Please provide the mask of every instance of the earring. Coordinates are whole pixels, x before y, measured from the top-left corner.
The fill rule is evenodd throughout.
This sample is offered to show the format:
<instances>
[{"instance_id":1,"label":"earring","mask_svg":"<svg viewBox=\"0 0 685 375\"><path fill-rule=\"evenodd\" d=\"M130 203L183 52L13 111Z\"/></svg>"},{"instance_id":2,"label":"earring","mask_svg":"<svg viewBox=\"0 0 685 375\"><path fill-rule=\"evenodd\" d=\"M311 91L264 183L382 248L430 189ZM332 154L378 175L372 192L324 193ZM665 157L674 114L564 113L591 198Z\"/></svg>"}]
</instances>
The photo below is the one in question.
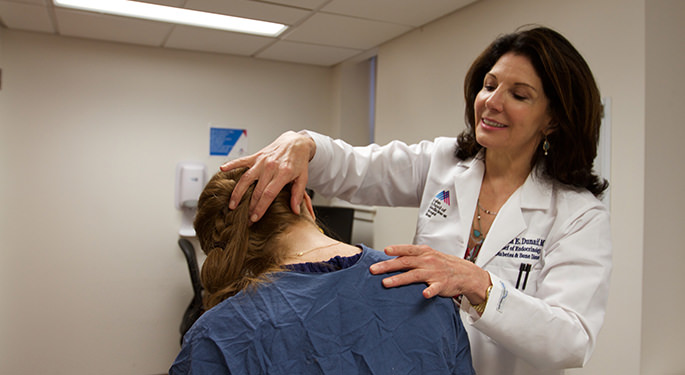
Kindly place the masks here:
<instances>
[{"instance_id":1,"label":"earring","mask_svg":"<svg viewBox=\"0 0 685 375\"><path fill-rule=\"evenodd\" d=\"M547 156L550 148L550 144L546 136L545 137L542 147L544 154L544 156Z\"/></svg>"}]
</instances>

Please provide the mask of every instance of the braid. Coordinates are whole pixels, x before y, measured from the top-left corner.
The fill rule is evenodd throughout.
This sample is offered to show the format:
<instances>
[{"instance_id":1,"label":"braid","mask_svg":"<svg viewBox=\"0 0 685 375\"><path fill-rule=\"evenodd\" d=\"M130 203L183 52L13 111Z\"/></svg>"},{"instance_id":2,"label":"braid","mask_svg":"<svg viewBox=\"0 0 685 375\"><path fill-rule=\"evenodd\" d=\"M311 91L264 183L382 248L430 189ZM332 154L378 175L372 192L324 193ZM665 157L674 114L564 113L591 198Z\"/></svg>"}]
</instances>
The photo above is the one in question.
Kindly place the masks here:
<instances>
[{"instance_id":1,"label":"braid","mask_svg":"<svg viewBox=\"0 0 685 375\"><path fill-rule=\"evenodd\" d=\"M291 212L289 206L290 196L289 189L283 189L260 221L251 224L249 220L249 203L255 185L250 186L234 210L228 208L230 197L237 182L244 172L244 167L230 171L217 173L208 183L198 201L198 210L194 224L200 244L207 257L202 267L201 278L205 291L204 302L206 310L242 290L266 281L267 274L282 270L283 255L279 252L275 241L293 222L302 219Z\"/></svg>"}]
</instances>

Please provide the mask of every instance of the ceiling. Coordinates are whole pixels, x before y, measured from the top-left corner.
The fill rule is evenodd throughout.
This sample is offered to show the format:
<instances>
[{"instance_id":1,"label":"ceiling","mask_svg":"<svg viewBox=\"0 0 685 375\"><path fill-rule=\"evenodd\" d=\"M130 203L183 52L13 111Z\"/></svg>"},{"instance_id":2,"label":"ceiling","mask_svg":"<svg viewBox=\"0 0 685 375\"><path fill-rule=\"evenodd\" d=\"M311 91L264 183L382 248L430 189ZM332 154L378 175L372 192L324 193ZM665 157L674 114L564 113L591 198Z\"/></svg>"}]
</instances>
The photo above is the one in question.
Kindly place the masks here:
<instances>
[{"instance_id":1,"label":"ceiling","mask_svg":"<svg viewBox=\"0 0 685 375\"><path fill-rule=\"evenodd\" d=\"M249 56L256 58L326 66L331 66L373 49L383 43L457 10L478 0L249 0L143 0L145 2L244 17L286 24L290 28L275 38L258 36L100 14L55 7L51 0L0 0L0 26L10 29L40 32L58 35L157 47Z\"/></svg>"}]
</instances>

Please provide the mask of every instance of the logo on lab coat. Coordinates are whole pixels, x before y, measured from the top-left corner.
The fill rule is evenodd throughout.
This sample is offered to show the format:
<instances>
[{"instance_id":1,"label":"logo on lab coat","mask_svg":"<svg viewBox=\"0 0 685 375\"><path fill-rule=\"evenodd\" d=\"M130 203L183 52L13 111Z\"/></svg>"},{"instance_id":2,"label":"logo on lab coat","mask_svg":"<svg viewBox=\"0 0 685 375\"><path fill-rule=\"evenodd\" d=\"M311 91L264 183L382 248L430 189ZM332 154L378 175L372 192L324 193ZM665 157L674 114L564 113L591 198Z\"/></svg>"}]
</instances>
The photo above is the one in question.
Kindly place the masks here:
<instances>
[{"instance_id":1,"label":"logo on lab coat","mask_svg":"<svg viewBox=\"0 0 685 375\"><path fill-rule=\"evenodd\" d=\"M440 192L434 197L436 198L447 204L449 207L450 203L450 195L448 190L444 190Z\"/></svg>"},{"instance_id":2,"label":"logo on lab coat","mask_svg":"<svg viewBox=\"0 0 685 375\"><path fill-rule=\"evenodd\" d=\"M450 204L450 194L448 190L443 190L434 196L425 214L426 217L430 218L436 216L441 216L445 218L447 217L446 212Z\"/></svg>"}]
</instances>

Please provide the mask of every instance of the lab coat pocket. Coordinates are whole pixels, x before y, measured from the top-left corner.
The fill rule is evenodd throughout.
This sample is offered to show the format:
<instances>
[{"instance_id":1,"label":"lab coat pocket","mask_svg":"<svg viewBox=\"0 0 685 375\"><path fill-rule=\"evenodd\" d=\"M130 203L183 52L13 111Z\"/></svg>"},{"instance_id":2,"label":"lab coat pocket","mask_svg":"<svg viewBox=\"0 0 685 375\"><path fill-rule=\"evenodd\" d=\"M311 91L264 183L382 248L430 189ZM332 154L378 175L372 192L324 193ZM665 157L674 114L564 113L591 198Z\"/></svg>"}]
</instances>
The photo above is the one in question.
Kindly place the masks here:
<instances>
[{"instance_id":1,"label":"lab coat pocket","mask_svg":"<svg viewBox=\"0 0 685 375\"><path fill-rule=\"evenodd\" d=\"M524 233L514 238L497 253L488 269L499 277L510 282L513 287L527 294L532 295L537 291L537 284L541 273L544 255L545 237L531 233Z\"/></svg>"},{"instance_id":2,"label":"lab coat pocket","mask_svg":"<svg viewBox=\"0 0 685 375\"><path fill-rule=\"evenodd\" d=\"M511 286L529 295L535 294L537 290L537 286L541 271L541 263L537 260L510 258L496 257L486 269L502 279L508 281Z\"/></svg>"}]
</instances>

